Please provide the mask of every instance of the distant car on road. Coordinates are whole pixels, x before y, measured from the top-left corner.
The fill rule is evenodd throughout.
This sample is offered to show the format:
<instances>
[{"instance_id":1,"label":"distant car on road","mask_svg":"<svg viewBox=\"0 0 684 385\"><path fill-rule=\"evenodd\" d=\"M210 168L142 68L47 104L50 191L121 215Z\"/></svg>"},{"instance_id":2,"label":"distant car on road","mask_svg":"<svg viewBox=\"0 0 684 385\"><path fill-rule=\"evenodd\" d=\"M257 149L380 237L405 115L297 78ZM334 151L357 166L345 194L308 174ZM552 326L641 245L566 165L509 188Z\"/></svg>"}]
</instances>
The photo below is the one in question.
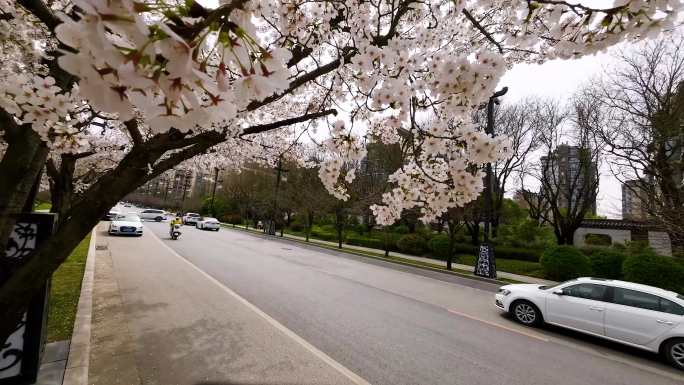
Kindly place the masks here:
<instances>
[{"instance_id":1,"label":"distant car on road","mask_svg":"<svg viewBox=\"0 0 684 385\"><path fill-rule=\"evenodd\" d=\"M182 220L183 224L188 225L195 225L197 222L201 217L201 215L197 213L185 213L187 214L182 217Z\"/></svg>"},{"instance_id":2,"label":"distant car on road","mask_svg":"<svg viewBox=\"0 0 684 385\"><path fill-rule=\"evenodd\" d=\"M143 227L142 222L139 216L134 214L122 214L115 217L110 223L108 233L111 235L128 235L143 236Z\"/></svg>"},{"instance_id":3,"label":"distant car on road","mask_svg":"<svg viewBox=\"0 0 684 385\"><path fill-rule=\"evenodd\" d=\"M143 220L153 220L159 222L160 222L166 219L166 212L162 210L154 209L145 209L147 210L143 210L140 214L140 218Z\"/></svg>"},{"instance_id":4,"label":"distant car on road","mask_svg":"<svg viewBox=\"0 0 684 385\"><path fill-rule=\"evenodd\" d=\"M210 217L202 217L197 220L196 225L197 229L208 230L219 231L220 227L220 223L216 218Z\"/></svg>"},{"instance_id":5,"label":"distant car on road","mask_svg":"<svg viewBox=\"0 0 684 385\"><path fill-rule=\"evenodd\" d=\"M115 210L111 209L113 210L109 210L107 214L106 213L103 219L103 220L107 221L111 221L116 217L122 214L120 211Z\"/></svg>"},{"instance_id":6,"label":"distant car on road","mask_svg":"<svg viewBox=\"0 0 684 385\"><path fill-rule=\"evenodd\" d=\"M580 278L551 286L531 284L518 284L502 286L495 295L495 303L497 307L511 314L514 319L522 324L530 326L548 323L571 329L646 350L660 353L676 368L684 371L684 296L655 287L623 281L592 278Z\"/></svg>"}]
</instances>

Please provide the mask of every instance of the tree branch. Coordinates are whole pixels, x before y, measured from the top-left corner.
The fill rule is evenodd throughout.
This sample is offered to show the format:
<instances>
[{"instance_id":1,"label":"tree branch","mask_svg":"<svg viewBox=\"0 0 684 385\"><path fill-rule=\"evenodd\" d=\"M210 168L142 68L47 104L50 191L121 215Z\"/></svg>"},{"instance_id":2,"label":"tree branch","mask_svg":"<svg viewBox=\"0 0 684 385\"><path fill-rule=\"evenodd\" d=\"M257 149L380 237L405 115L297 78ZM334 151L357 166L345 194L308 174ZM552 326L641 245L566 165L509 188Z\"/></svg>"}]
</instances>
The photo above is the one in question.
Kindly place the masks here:
<instances>
[{"instance_id":1,"label":"tree branch","mask_svg":"<svg viewBox=\"0 0 684 385\"><path fill-rule=\"evenodd\" d=\"M318 112L306 114L298 117L286 119L279 121L271 123L259 125L252 126L245 129L240 135L240 137L264 132L268 131L285 126L303 122L325 116L330 115L337 115L337 110L333 109L331 109Z\"/></svg>"},{"instance_id":2,"label":"tree branch","mask_svg":"<svg viewBox=\"0 0 684 385\"><path fill-rule=\"evenodd\" d=\"M493 44L497 47L499 53L503 54L503 48L500 43L496 41L492 35L478 22L468 10L464 8L462 12L471 23Z\"/></svg>"}]
</instances>

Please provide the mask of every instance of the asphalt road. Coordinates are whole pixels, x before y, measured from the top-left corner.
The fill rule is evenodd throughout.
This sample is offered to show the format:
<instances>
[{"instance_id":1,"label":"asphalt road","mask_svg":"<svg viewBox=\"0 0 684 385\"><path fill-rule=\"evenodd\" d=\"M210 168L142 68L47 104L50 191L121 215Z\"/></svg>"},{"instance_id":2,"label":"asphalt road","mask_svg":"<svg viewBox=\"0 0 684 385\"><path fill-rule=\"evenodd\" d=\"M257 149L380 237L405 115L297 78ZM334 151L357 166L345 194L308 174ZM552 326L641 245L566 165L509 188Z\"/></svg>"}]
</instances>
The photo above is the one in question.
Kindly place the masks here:
<instances>
[{"instance_id":1,"label":"asphalt road","mask_svg":"<svg viewBox=\"0 0 684 385\"><path fill-rule=\"evenodd\" d=\"M521 326L501 314L493 305L493 292L497 287L487 283L458 278L361 258L225 228L218 232L202 231L185 225L180 241L169 240L167 223L146 222L147 229L152 231L177 253L344 366L372 384L454 384L483 385L506 384L544 385L683 384L684 375L660 362L658 357L649 353L557 328L532 329Z\"/></svg>"}]
</instances>

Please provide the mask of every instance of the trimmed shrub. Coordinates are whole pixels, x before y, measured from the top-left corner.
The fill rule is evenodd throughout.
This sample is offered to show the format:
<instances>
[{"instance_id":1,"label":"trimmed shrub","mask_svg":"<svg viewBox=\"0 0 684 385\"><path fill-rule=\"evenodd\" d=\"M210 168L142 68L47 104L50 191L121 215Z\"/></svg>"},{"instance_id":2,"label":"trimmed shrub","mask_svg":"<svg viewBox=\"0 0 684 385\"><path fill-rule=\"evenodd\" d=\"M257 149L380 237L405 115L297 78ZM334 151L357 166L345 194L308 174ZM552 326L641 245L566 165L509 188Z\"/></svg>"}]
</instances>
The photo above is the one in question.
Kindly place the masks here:
<instances>
[{"instance_id":1,"label":"trimmed shrub","mask_svg":"<svg viewBox=\"0 0 684 385\"><path fill-rule=\"evenodd\" d=\"M651 250L646 249L641 253L628 255L624 261L622 268L624 279L628 281L645 284L680 293L684 293L684 265L670 257L660 256Z\"/></svg>"},{"instance_id":2,"label":"trimmed shrub","mask_svg":"<svg viewBox=\"0 0 684 385\"><path fill-rule=\"evenodd\" d=\"M397 242L397 246L400 251L404 253L415 255L422 255L426 251L427 247L426 241L420 235L414 234L408 234L401 237Z\"/></svg>"},{"instance_id":3,"label":"trimmed shrub","mask_svg":"<svg viewBox=\"0 0 684 385\"><path fill-rule=\"evenodd\" d=\"M539 262L540 258L542 254L542 250L538 249L523 248L519 248L507 246L501 245L503 246L495 246L494 250L495 252L495 256L499 258L508 259L521 260L526 261Z\"/></svg>"},{"instance_id":4,"label":"trimmed shrub","mask_svg":"<svg viewBox=\"0 0 684 385\"><path fill-rule=\"evenodd\" d=\"M405 234L409 233L409 228L405 225L397 225L392 228L392 232L399 234Z\"/></svg>"},{"instance_id":5,"label":"trimmed shrub","mask_svg":"<svg viewBox=\"0 0 684 385\"><path fill-rule=\"evenodd\" d=\"M384 243L382 239L380 239L358 236L351 235L347 237L346 244L378 249L379 250L384 250Z\"/></svg>"},{"instance_id":6,"label":"trimmed shrub","mask_svg":"<svg viewBox=\"0 0 684 385\"><path fill-rule=\"evenodd\" d=\"M581 251L571 246L565 245L561 245L548 248L541 256L540 261L545 278L558 281L563 281L591 274L591 266L588 257L584 255Z\"/></svg>"},{"instance_id":7,"label":"trimmed shrub","mask_svg":"<svg viewBox=\"0 0 684 385\"><path fill-rule=\"evenodd\" d=\"M449 248L449 237L446 235L437 235L432 238L428 243L429 249L433 257L443 260L447 260L451 251Z\"/></svg>"},{"instance_id":8,"label":"trimmed shrub","mask_svg":"<svg viewBox=\"0 0 684 385\"><path fill-rule=\"evenodd\" d=\"M625 254L615 250L607 249L595 249L588 255L593 275L593 276L602 278L617 279L622 279L622 266L626 256Z\"/></svg>"},{"instance_id":9,"label":"trimmed shrub","mask_svg":"<svg viewBox=\"0 0 684 385\"><path fill-rule=\"evenodd\" d=\"M305 226L303 223L299 222L294 222L290 224L290 229L295 232L304 232L305 230Z\"/></svg>"}]
</instances>

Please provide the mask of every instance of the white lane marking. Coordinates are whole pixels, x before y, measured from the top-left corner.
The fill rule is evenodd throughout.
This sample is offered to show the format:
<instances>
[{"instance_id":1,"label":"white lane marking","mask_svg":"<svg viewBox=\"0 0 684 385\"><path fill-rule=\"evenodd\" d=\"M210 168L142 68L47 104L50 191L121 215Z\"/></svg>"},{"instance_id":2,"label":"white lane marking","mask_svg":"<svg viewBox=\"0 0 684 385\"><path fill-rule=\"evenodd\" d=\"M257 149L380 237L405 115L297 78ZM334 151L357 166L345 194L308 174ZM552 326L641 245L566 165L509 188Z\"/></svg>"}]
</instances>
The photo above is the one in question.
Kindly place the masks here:
<instances>
[{"instance_id":1,"label":"white lane marking","mask_svg":"<svg viewBox=\"0 0 684 385\"><path fill-rule=\"evenodd\" d=\"M515 333L535 339L545 342L549 342L549 340L545 338L529 333L518 330L502 325L476 317L450 309L445 309L449 312L456 315L473 320L495 327L499 328Z\"/></svg>"},{"instance_id":2,"label":"white lane marking","mask_svg":"<svg viewBox=\"0 0 684 385\"><path fill-rule=\"evenodd\" d=\"M175 256L186 263L195 270L216 285L260 316L277 329L298 343L303 347L346 377L355 384L360 385L371 385L370 383L341 364L326 354L264 312L256 306L223 284L188 260L181 256L161 240L153 231L149 231L153 238Z\"/></svg>"}]
</instances>

